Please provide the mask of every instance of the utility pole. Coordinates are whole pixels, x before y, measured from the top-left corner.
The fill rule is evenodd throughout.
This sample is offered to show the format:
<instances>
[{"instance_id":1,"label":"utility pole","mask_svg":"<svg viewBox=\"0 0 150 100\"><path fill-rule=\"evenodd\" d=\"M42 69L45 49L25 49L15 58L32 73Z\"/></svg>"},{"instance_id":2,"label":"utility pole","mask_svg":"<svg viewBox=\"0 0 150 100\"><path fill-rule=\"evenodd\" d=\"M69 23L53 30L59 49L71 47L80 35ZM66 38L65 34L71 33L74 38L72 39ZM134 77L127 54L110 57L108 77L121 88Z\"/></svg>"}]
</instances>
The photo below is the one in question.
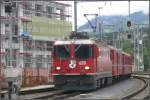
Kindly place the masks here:
<instances>
[{"instance_id":1,"label":"utility pole","mask_svg":"<svg viewBox=\"0 0 150 100\"><path fill-rule=\"evenodd\" d=\"M136 53L135 54L136 50L135 47L136 49L135 38L136 32L136 28L134 28L133 37L133 43L134 47L133 51L134 55L134 63L133 61L134 65L134 69L135 67L134 71L137 71L136 60L135 61Z\"/></svg>"},{"instance_id":2,"label":"utility pole","mask_svg":"<svg viewBox=\"0 0 150 100\"><path fill-rule=\"evenodd\" d=\"M150 40L150 16L149 19L149 28L148 37ZM150 78L149 81L149 95L148 99L150 99ZM149 10L148 8L149 12L149 17L150 15L150 0L149 1ZM149 49L148 50L150 51L150 43L147 44L149 44L148 47ZM149 61L150 59L150 52L149 53ZM150 61L149 63L149 70L150 68ZM150 77L150 74L149 75Z\"/></svg>"},{"instance_id":3,"label":"utility pole","mask_svg":"<svg viewBox=\"0 0 150 100\"><path fill-rule=\"evenodd\" d=\"M99 17L101 13L100 12L101 9L103 9L103 7L98 7L99 11Z\"/></svg>"},{"instance_id":4,"label":"utility pole","mask_svg":"<svg viewBox=\"0 0 150 100\"><path fill-rule=\"evenodd\" d=\"M74 3L74 31L77 32L77 1L75 0Z\"/></svg>"},{"instance_id":5,"label":"utility pole","mask_svg":"<svg viewBox=\"0 0 150 100\"><path fill-rule=\"evenodd\" d=\"M101 16L100 13L101 15L100 10L104 8L103 7L99 7L98 10L99 8L99 15L100 19L98 22L99 22L99 27L100 39L102 42L102 35L103 31L102 26L102 19L101 18L103 17L100 17Z\"/></svg>"},{"instance_id":6,"label":"utility pole","mask_svg":"<svg viewBox=\"0 0 150 100\"><path fill-rule=\"evenodd\" d=\"M147 25L145 24L135 24L136 28L135 26L136 31L134 33L134 64L136 67L136 71L144 71L144 67L143 52L143 25Z\"/></svg>"}]
</instances>

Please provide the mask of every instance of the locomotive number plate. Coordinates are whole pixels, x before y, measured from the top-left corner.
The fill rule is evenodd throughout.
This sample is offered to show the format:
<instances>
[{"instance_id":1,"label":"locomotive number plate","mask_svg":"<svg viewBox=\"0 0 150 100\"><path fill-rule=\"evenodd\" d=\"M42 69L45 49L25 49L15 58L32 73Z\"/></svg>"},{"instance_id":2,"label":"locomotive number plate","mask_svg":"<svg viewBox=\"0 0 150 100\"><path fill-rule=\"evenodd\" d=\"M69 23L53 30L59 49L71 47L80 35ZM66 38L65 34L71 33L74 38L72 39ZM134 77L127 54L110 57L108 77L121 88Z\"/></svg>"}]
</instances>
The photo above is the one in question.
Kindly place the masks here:
<instances>
[{"instance_id":1,"label":"locomotive number plate","mask_svg":"<svg viewBox=\"0 0 150 100\"><path fill-rule=\"evenodd\" d=\"M86 65L86 61L79 61L79 65Z\"/></svg>"}]
</instances>

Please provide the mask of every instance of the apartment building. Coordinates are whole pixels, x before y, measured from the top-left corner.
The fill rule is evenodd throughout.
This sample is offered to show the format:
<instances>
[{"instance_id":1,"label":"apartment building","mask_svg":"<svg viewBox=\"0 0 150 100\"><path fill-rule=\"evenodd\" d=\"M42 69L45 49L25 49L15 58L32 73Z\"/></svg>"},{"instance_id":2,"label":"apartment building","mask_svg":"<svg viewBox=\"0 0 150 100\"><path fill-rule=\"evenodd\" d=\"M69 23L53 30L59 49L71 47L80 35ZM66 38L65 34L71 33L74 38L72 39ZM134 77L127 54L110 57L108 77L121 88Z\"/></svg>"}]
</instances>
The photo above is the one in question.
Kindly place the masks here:
<instances>
[{"instance_id":1,"label":"apartment building","mask_svg":"<svg viewBox=\"0 0 150 100\"><path fill-rule=\"evenodd\" d=\"M0 69L8 67L33 68L50 68L51 66L51 55L52 45L55 39L59 39L64 37L68 35L72 29L71 20L70 22L71 16L69 15L70 13L71 5L61 3L52 1L17 1L13 0L15 1L6 1L8 2L1 1L0 6L0 59Z\"/></svg>"}]
</instances>

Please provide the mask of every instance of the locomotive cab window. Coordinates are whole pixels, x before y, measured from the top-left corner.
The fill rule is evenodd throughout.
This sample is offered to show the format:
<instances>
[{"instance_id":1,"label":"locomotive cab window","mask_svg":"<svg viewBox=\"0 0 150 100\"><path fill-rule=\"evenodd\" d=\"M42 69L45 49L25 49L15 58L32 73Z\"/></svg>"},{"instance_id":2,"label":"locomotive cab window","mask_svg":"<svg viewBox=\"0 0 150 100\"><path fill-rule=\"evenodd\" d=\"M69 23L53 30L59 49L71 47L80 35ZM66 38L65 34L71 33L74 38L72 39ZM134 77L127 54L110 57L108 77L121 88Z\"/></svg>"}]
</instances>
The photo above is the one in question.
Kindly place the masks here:
<instances>
[{"instance_id":1,"label":"locomotive cab window","mask_svg":"<svg viewBox=\"0 0 150 100\"><path fill-rule=\"evenodd\" d=\"M57 45L59 46L55 46L54 49L54 57L61 59L66 59L70 57L70 49L68 45Z\"/></svg>"},{"instance_id":2,"label":"locomotive cab window","mask_svg":"<svg viewBox=\"0 0 150 100\"><path fill-rule=\"evenodd\" d=\"M76 45L75 48L75 58L82 59L87 59L93 57L93 46L91 45Z\"/></svg>"}]
</instances>

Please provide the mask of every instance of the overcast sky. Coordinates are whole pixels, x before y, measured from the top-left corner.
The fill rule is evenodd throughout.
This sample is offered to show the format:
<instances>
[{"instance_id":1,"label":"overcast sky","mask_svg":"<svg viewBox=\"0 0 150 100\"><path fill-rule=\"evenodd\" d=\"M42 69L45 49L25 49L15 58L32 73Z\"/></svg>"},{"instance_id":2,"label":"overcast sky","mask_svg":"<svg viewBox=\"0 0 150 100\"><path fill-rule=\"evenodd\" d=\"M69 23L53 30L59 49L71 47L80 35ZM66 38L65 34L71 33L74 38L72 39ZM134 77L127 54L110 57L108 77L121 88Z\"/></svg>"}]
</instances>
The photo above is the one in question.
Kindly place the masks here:
<instances>
[{"instance_id":1,"label":"overcast sky","mask_svg":"<svg viewBox=\"0 0 150 100\"><path fill-rule=\"evenodd\" d=\"M100 2L96 1L94 2L78 2L77 5L78 9L77 7L77 18L78 26L83 24L87 22L87 21L83 16L83 14L92 14L96 13L99 14L99 9L97 8L101 7L104 8L100 10L100 15L127 15L129 14L128 3L128 1L115 1L109 2L111 1L104 2ZM139 11L143 11L144 13L148 13L149 11L149 2L147 1L131 1L130 3L131 7L130 5L130 11L131 13ZM72 5L72 14L73 12L73 2L71 1L62 1L60 2L68 3ZM75 16L73 15L72 15L73 17Z\"/></svg>"}]
</instances>

